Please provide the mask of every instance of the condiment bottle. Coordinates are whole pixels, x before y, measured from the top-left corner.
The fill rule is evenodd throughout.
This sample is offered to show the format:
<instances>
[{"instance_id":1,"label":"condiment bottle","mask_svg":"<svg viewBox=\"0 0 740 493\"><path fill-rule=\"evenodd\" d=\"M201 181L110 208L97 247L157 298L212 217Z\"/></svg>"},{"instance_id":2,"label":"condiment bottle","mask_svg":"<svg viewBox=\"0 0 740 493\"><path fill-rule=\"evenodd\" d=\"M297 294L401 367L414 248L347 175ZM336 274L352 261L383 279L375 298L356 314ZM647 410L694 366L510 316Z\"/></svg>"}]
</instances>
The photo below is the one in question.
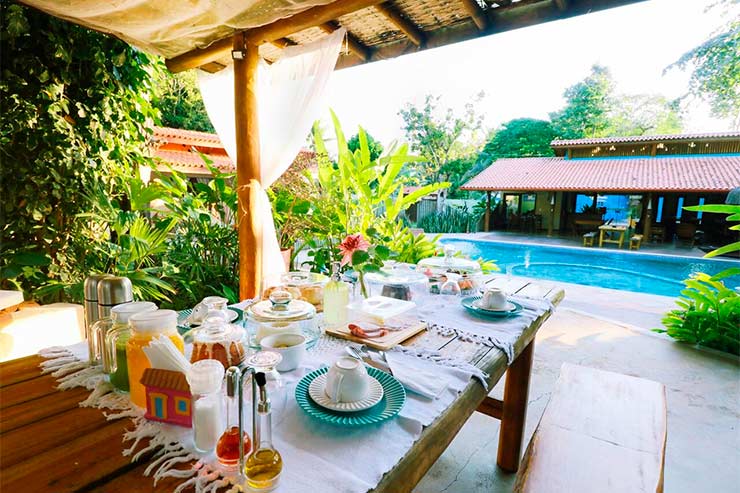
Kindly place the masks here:
<instances>
[{"instance_id":1,"label":"condiment bottle","mask_svg":"<svg viewBox=\"0 0 740 493\"><path fill-rule=\"evenodd\" d=\"M126 345L127 364L129 377L130 397L133 403L141 408L146 408L146 398L145 389L140 381L143 375L144 370L151 367L149 360L143 350L155 338L164 335L170 338L179 351L184 353L184 341L177 331L177 313L172 310L157 310L148 312L137 313L130 317L131 335Z\"/></svg>"},{"instance_id":2,"label":"condiment bottle","mask_svg":"<svg viewBox=\"0 0 740 493\"><path fill-rule=\"evenodd\" d=\"M332 262L332 274L331 279L324 288L324 300L323 304L324 312L324 320L328 326L333 327L339 326L345 324L348 318L347 311L347 306L349 303L350 290L349 285L341 280L341 274L339 271L340 266L339 262Z\"/></svg>"},{"instance_id":3,"label":"condiment bottle","mask_svg":"<svg viewBox=\"0 0 740 493\"><path fill-rule=\"evenodd\" d=\"M129 319L136 313L153 311L157 310L157 306L151 302L131 302L115 306L111 310L110 318L97 321L93 328L94 335L98 341L98 345L101 349L104 372L108 374L110 381L119 391L129 391L128 373L126 355L126 345L130 335Z\"/></svg>"},{"instance_id":4,"label":"condiment bottle","mask_svg":"<svg viewBox=\"0 0 740 493\"><path fill-rule=\"evenodd\" d=\"M200 452L206 454L214 451L220 436L224 428L223 417L224 408L221 390L225 371L221 363L215 360L206 359L195 362L186 376L191 389L192 399L192 420L195 449Z\"/></svg>"},{"instance_id":5,"label":"condiment bottle","mask_svg":"<svg viewBox=\"0 0 740 493\"><path fill-rule=\"evenodd\" d=\"M216 449L216 457L221 464L228 467L235 467L239 462L240 457L239 442L239 425L240 393L238 388L242 383L241 378L229 378L228 375L226 379L227 385L226 412L226 417L224 430L217 442ZM243 453L246 455L251 449L251 441L248 434L245 430L243 433Z\"/></svg>"},{"instance_id":6,"label":"condiment bottle","mask_svg":"<svg viewBox=\"0 0 740 493\"><path fill-rule=\"evenodd\" d=\"M270 491L277 486L282 469L283 462L280 454L275 448L272 441L271 426L271 404L267 392L265 373L259 372L253 376L259 388L259 398L256 408L256 416L255 449L246 460L245 471L248 486L253 490L260 491Z\"/></svg>"}]
</instances>

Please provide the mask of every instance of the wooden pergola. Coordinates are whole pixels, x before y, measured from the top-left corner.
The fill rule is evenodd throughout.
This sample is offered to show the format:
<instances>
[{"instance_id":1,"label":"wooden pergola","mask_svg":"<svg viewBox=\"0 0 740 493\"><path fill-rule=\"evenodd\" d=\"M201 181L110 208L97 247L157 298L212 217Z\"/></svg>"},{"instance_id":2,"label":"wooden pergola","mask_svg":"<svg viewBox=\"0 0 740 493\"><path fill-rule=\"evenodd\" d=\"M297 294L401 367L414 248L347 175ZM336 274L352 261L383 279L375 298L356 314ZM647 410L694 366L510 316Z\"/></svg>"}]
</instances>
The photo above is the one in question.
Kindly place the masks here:
<instances>
[{"instance_id":1,"label":"wooden pergola","mask_svg":"<svg viewBox=\"0 0 740 493\"><path fill-rule=\"evenodd\" d=\"M216 72L234 63L234 77L237 154L236 159L239 211L240 279L240 299L247 299L259 295L262 276L262 226L259 214L254 214L261 193L259 133L257 116L256 71L260 56L270 62L279 57L281 48L291 45L312 42L342 27L346 28L348 53L341 54L337 69L386 59L466 40L636 2L641 0L336 0L306 0L303 11L291 2L292 13L288 17L277 11L271 20L269 4L281 5L279 1L248 2L239 15L248 17L251 9L256 10L261 24L243 29L212 21L206 26L188 23L193 44L202 48L182 50L181 43L164 39L145 39L127 31L125 16L118 15L106 16L87 16L86 9L95 10L100 4L87 0L59 3L53 0L21 0L26 4L67 20L113 35L153 53L165 56L168 69L174 73L195 68ZM172 23L185 17L190 4L171 3L171 12L161 6L168 0L148 0L130 7L138 13L130 19L139 21L142 15L162 16L162 21ZM483 63L488 63L493 54L481 53Z\"/></svg>"}]
</instances>

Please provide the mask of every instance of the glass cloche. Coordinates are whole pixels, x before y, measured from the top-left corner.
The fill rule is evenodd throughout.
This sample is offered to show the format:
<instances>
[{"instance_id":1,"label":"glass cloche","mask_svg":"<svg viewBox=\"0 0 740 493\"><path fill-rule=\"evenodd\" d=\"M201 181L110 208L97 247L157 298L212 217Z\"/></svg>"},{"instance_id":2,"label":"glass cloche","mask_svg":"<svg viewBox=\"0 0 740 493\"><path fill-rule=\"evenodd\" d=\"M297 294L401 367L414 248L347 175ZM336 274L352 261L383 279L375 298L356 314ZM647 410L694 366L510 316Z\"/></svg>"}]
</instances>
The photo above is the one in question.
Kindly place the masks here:
<instances>
[{"instance_id":1,"label":"glass cloche","mask_svg":"<svg viewBox=\"0 0 740 493\"><path fill-rule=\"evenodd\" d=\"M308 349L315 344L321 334L318 324L316 307L309 302L294 298L290 291L276 290L271 292L268 299L257 302L248 307L245 312L249 336L250 346L260 350L262 337L277 334L298 334L306 337L306 345Z\"/></svg>"},{"instance_id":2,"label":"glass cloche","mask_svg":"<svg viewBox=\"0 0 740 493\"><path fill-rule=\"evenodd\" d=\"M429 278L431 293L439 293L441 286L449 280L456 280L460 289L460 293L464 295L473 294L477 292L482 283L482 270L480 264L476 261L461 257L456 257L454 248L446 246L444 250L444 256L429 257L425 259L420 260L417 265L419 271Z\"/></svg>"},{"instance_id":3,"label":"glass cloche","mask_svg":"<svg viewBox=\"0 0 740 493\"><path fill-rule=\"evenodd\" d=\"M415 301L429 293L429 286L427 276L413 269L408 264L398 264L391 267L385 267L378 272L369 273L364 276L366 284L369 290L369 296L382 296L409 301Z\"/></svg>"}]
</instances>

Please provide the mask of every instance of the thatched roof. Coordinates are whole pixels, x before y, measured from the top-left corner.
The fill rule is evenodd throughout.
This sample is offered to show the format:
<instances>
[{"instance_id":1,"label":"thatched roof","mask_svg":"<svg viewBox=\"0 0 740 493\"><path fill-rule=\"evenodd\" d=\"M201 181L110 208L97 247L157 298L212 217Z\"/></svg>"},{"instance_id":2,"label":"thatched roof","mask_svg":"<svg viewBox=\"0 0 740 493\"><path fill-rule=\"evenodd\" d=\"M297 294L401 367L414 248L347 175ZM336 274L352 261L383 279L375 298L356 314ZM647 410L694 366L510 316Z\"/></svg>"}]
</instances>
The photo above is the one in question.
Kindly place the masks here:
<instances>
[{"instance_id":1,"label":"thatched roof","mask_svg":"<svg viewBox=\"0 0 740 493\"><path fill-rule=\"evenodd\" d=\"M260 45L260 54L269 61L277 58L282 47L291 44L303 44L320 38L342 26L349 32L346 52L340 58L338 68L384 59L491 34L636 2L642 0L398 0L382 2L378 0L259 0L237 2L212 2L208 0L120 0L112 3L95 0L21 0L26 4L56 16L115 36L148 52L165 56L171 70L176 71L197 67L216 72L231 62L232 34L244 30L252 43ZM482 63L487 63L490 54L483 54Z\"/></svg>"}]
</instances>

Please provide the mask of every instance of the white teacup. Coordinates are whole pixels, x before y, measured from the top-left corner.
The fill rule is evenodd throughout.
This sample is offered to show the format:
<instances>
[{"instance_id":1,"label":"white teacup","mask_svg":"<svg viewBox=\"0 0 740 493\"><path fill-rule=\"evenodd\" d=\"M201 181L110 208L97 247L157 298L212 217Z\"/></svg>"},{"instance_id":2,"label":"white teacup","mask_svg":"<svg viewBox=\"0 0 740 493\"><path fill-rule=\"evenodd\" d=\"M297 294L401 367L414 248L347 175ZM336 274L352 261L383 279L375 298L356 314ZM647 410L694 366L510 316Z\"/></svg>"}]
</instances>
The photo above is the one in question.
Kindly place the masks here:
<instances>
[{"instance_id":1,"label":"white teacup","mask_svg":"<svg viewBox=\"0 0 740 493\"><path fill-rule=\"evenodd\" d=\"M334 403L343 402L352 402L361 400L367 396L369 389L369 379L367 371L364 365L360 360L350 357L340 357L328 371L327 375L325 391L327 395Z\"/></svg>"},{"instance_id":2,"label":"white teacup","mask_svg":"<svg viewBox=\"0 0 740 493\"><path fill-rule=\"evenodd\" d=\"M291 371L297 368L302 361L306 353L306 339L303 335L295 334L276 334L264 337L261 341L262 348L268 350L276 352L282 355L282 360L275 368L281 372Z\"/></svg>"},{"instance_id":3,"label":"white teacup","mask_svg":"<svg viewBox=\"0 0 740 493\"><path fill-rule=\"evenodd\" d=\"M508 304L507 298L505 293L501 289L497 288L488 288L483 295L481 302L482 307L492 310L503 310L507 308Z\"/></svg>"},{"instance_id":4,"label":"white teacup","mask_svg":"<svg viewBox=\"0 0 740 493\"><path fill-rule=\"evenodd\" d=\"M208 314L210 306L211 307L222 312L225 320L228 320L229 313L227 309L228 299L217 296L210 296L205 298L193 308L191 315L191 320L196 323L202 323Z\"/></svg>"}]
</instances>

